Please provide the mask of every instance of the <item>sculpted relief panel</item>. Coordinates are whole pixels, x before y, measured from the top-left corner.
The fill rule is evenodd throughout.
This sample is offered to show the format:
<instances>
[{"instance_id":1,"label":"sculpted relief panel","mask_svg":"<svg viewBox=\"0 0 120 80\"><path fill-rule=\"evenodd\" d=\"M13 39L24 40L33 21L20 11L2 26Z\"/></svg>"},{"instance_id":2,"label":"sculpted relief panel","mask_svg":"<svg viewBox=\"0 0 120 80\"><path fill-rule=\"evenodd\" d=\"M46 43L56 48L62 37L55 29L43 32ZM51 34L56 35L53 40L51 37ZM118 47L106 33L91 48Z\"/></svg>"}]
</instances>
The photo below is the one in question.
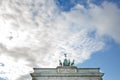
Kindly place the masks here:
<instances>
[{"instance_id":1,"label":"sculpted relief panel","mask_svg":"<svg viewBox=\"0 0 120 80\"><path fill-rule=\"evenodd\" d=\"M56 71L59 73L76 73L77 71L77 69L73 69L65 68L61 68Z\"/></svg>"}]
</instances>

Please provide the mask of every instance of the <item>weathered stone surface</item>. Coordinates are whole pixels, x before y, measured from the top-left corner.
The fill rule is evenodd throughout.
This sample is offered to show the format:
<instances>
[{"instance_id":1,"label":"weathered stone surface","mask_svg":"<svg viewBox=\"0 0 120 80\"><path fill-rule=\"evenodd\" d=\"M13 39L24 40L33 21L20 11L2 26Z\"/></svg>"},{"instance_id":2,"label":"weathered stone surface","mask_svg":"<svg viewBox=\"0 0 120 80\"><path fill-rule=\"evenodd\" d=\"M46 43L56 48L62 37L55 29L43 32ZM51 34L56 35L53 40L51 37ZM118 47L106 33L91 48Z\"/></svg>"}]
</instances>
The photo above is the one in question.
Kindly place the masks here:
<instances>
[{"instance_id":1,"label":"weathered stone surface","mask_svg":"<svg viewBox=\"0 0 120 80\"><path fill-rule=\"evenodd\" d=\"M56 68L34 68L34 73L31 73L32 79L33 80L102 80L103 72L102 74L99 70L99 68L78 68L74 66L59 66Z\"/></svg>"}]
</instances>

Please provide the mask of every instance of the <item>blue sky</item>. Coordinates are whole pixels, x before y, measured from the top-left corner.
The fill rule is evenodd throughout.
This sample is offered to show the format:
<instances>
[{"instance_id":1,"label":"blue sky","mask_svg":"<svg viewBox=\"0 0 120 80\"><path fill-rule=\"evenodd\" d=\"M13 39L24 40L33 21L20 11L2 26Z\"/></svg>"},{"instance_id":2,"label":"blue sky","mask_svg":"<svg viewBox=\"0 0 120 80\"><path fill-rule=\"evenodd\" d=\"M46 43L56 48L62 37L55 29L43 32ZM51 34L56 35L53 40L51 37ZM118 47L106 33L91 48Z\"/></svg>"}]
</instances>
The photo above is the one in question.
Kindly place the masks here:
<instances>
[{"instance_id":1,"label":"blue sky","mask_svg":"<svg viewBox=\"0 0 120 80\"><path fill-rule=\"evenodd\" d=\"M119 27L120 19L120 0L23 0L4 0L0 2L0 24L0 61L0 80L8 79L9 80L31 80L29 73L33 72L32 67L57 67L59 59L63 59L64 53L68 53L68 57L75 60L76 66L84 68L94 68L99 67L102 73L104 73L103 80L119 80L120 65L119 60L120 62L120 36L119 38L120 30L120 25Z\"/></svg>"},{"instance_id":2,"label":"blue sky","mask_svg":"<svg viewBox=\"0 0 120 80\"><path fill-rule=\"evenodd\" d=\"M55 0L57 5L58 5L61 10L66 11L71 11L69 10L77 4L80 4L84 6L85 8L89 8L89 4L88 1L91 3L95 4L96 5L101 6L102 3L106 1L108 2L115 3L119 8L120 6L120 1L118 0L98 0L100 1L97 0Z\"/></svg>"},{"instance_id":3,"label":"blue sky","mask_svg":"<svg viewBox=\"0 0 120 80\"><path fill-rule=\"evenodd\" d=\"M80 67L98 67L102 70L100 71L104 73L103 80L116 80L120 78L119 75L119 70L120 72L119 68L120 66L119 59L120 61L119 55L120 57L119 51L120 53L120 45L115 43L114 41L112 42L109 44L108 43L109 48L105 50L97 52L96 53L98 54L93 54L90 59L89 59L82 64L78 65Z\"/></svg>"}]
</instances>

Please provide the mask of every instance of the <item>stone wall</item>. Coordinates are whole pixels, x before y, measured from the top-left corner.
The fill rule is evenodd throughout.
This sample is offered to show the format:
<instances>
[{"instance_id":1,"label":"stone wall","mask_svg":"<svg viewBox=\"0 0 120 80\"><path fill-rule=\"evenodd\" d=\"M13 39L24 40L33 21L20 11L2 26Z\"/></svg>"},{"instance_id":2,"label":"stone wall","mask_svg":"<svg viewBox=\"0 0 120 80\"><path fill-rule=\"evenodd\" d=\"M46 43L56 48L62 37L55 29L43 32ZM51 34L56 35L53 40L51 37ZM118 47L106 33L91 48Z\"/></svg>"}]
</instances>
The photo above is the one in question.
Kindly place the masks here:
<instances>
[{"instance_id":1,"label":"stone wall","mask_svg":"<svg viewBox=\"0 0 120 80\"><path fill-rule=\"evenodd\" d=\"M33 80L102 80L103 72L102 74L99 70L99 68L78 68L74 66L59 66L56 68L34 68L34 73L31 73L32 79Z\"/></svg>"}]
</instances>

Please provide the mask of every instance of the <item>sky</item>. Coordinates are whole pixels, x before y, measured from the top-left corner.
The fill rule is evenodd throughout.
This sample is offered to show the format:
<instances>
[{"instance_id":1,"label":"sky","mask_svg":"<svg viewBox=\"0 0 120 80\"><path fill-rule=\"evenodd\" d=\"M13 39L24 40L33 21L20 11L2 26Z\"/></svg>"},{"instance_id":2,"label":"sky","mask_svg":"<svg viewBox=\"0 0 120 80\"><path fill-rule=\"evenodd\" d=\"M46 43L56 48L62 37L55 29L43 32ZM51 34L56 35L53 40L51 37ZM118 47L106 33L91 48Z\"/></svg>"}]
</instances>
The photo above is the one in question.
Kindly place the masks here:
<instances>
[{"instance_id":1,"label":"sky","mask_svg":"<svg viewBox=\"0 0 120 80\"><path fill-rule=\"evenodd\" d=\"M42 67L40 68L48 67L52 67L56 68L59 64L59 60L63 60L65 52L71 60L75 58L75 65L80 68L94 68L99 67L101 72L104 73L103 80L117 80L120 78L119 74L120 70L120 57L119 59L120 53L120 25L119 27L120 21L120 0L0 0L0 80L31 80L30 73L32 73L34 68Z\"/></svg>"}]
</instances>

